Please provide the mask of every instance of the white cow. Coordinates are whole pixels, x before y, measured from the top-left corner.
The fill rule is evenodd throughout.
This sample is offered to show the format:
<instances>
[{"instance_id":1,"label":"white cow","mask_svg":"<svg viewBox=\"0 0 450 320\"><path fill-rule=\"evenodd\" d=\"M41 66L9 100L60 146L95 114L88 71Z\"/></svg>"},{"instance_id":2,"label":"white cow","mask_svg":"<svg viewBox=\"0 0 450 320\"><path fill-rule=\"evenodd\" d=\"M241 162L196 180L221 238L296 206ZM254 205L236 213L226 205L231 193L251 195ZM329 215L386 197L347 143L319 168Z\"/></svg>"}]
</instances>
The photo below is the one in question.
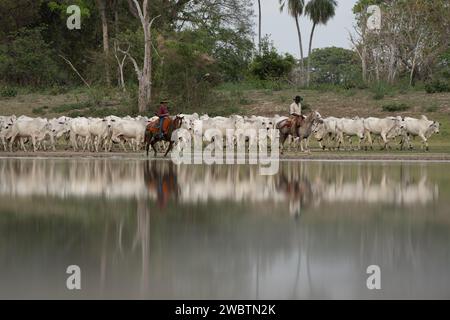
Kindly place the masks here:
<instances>
[{"instance_id":1,"label":"white cow","mask_svg":"<svg viewBox=\"0 0 450 320\"><path fill-rule=\"evenodd\" d=\"M38 146L42 140L44 140L50 129L50 125L47 119L37 118L23 117L19 117L12 125L9 134L10 141L9 145L11 153L12 152L13 144L18 137L23 151L26 151L24 140L26 138L30 138L32 142L34 152L38 151Z\"/></svg>"},{"instance_id":2,"label":"white cow","mask_svg":"<svg viewBox=\"0 0 450 320\"><path fill-rule=\"evenodd\" d=\"M144 141L145 132L148 121L144 117L140 120L123 120L117 121L111 125L112 133L111 140L115 143L119 143L123 150L127 151L124 144L124 140L132 140L132 147L133 151L138 151Z\"/></svg>"},{"instance_id":3,"label":"white cow","mask_svg":"<svg viewBox=\"0 0 450 320\"><path fill-rule=\"evenodd\" d=\"M335 117L328 117L323 119L323 123L317 125L314 130L314 138L318 140L321 149L325 150L328 143L328 147L331 151L332 148L331 143L332 140L338 141L337 140L339 133L338 127L338 123L340 119ZM339 149L340 147L340 143L337 147Z\"/></svg>"},{"instance_id":4,"label":"white cow","mask_svg":"<svg viewBox=\"0 0 450 320\"><path fill-rule=\"evenodd\" d=\"M227 134L227 130L232 130L234 133L235 127L235 123L232 119L221 117L217 117L213 118L209 118L202 120L201 119L193 121L194 129L194 136L197 138L203 138L210 142L215 134L221 134L222 138L226 139L226 144L230 146L234 144L234 135Z\"/></svg>"},{"instance_id":5,"label":"white cow","mask_svg":"<svg viewBox=\"0 0 450 320\"><path fill-rule=\"evenodd\" d=\"M1 116L0 119L0 140L2 143L4 151L7 151L7 145L6 140L9 135L11 128L13 124L16 120L16 116L14 115L12 116Z\"/></svg>"},{"instance_id":6,"label":"white cow","mask_svg":"<svg viewBox=\"0 0 450 320\"><path fill-rule=\"evenodd\" d=\"M346 118L342 118L337 121L338 141L339 145L344 144L344 136L349 138L350 149L352 144L352 137L355 136L359 138L358 143L358 150L362 149L361 148L361 143L364 139L365 135L365 130L364 123L363 119L358 118L350 119Z\"/></svg>"},{"instance_id":7,"label":"white cow","mask_svg":"<svg viewBox=\"0 0 450 320\"><path fill-rule=\"evenodd\" d=\"M91 134L89 131L89 121L87 118L83 117L78 117L69 121L68 126L69 126L70 134L70 140L74 151L78 150L77 138L84 138L84 141L82 149L84 152L88 146L90 142Z\"/></svg>"},{"instance_id":8,"label":"white cow","mask_svg":"<svg viewBox=\"0 0 450 320\"><path fill-rule=\"evenodd\" d=\"M378 118L370 117L363 120L365 131L369 144L372 146L373 143L371 135L378 135L382 138L384 145L383 149L387 149L390 138L394 137L396 132L398 132L397 128L398 129L404 129L404 120L400 117L389 117L382 119Z\"/></svg>"},{"instance_id":9,"label":"white cow","mask_svg":"<svg viewBox=\"0 0 450 320\"><path fill-rule=\"evenodd\" d=\"M429 151L428 140L433 133L439 134L440 126L439 122L429 120L426 116L422 115L421 119L418 119L407 117L404 120L404 125L407 136L407 140L401 143L407 142L409 148L412 149L412 145L410 141L409 136L415 137L417 136L421 138L422 142L422 147Z\"/></svg>"},{"instance_id":10,"label":"white cow","mask_svg":"<svg viewBox=\"0 0 450 320\"><path fill-rule=\"evenodd\" d=\"M55 142L56 139L58 139L70 131L69 125L69 121L72 119L64 116L63 117L55 118L49 120L49 127L50 127L49 131L50 143L53 150L56 151ZM45 151L45 146L44 149Z\"/></svg>"},{"instance_id":11,"label":"white cow","mask_svg":"<svg viewBox=\"0 0 450 320\"><path fill-rule=\"evenodd\" d=\"M108 118L103 119L97 118L90 118L88 124L89 122L88 130L91 136L90 140L93 144L93 148L95 152L99 152L99 146L103 146L105 152L107 152L109 146L108 141L110 136L112 119Z\"/></svg>"}]
</instances>

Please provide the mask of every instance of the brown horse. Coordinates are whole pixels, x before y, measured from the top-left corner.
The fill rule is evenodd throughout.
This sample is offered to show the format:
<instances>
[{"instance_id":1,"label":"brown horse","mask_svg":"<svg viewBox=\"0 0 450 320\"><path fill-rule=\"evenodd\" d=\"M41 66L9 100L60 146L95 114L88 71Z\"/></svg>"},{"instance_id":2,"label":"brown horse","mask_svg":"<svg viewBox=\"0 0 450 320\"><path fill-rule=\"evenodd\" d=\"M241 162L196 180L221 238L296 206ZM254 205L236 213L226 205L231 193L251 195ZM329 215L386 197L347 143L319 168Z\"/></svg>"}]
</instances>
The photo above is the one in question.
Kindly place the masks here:
<instances>
[{"instance_id":1,"label":"brown horse","mask_svg":"<svg viewBox=\"0 0 450 320\"><path fill-rule=\"evenodd\" d=\"M283 146L286 140L292 131L290 126L294 125L296 126L295 131L299 140L301 149L303 152L303 146L302 144L304 140L308 139L312 132L314 125L318 123L321 123L322 119L321 115L317 111L313 111L299 122L292 124L289 119L282 121L277 124L277 128L280 132L280 141L281 155L283 152Z\"/></svg>"},{"instance_id":2,"label":"brown horse","mask_svg":"<svg viewBox=\"0 0 450 320\"><path fill-rule=\"evenodd\" d=\"M171 138L173 132L181 127L183 119L183 117L177 116L168 118L169 122L167 129L164 133L162 137L159 135L159 131L156 126L159 121L148 124L145 133L146 155L149 156L149 151L150 145L154 151L154 156L157 157L157 151L155 147L155 144L160 141L164 141L169 142L169 146L167 150L164 155L165 158L171 150L173 146L173 142Z\"/></svg>"}]
</instances>

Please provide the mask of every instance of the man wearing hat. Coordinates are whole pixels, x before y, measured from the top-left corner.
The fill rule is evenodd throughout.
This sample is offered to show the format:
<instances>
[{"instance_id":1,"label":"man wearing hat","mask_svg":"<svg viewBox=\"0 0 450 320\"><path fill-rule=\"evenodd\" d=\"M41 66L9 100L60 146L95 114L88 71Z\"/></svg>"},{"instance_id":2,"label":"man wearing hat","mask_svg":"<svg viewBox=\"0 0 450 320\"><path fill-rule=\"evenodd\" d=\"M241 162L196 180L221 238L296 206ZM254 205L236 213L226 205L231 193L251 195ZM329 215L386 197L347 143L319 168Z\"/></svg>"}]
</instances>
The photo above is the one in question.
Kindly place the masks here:
<instances>
[{"instance_id":1,"label":"man wearing hat","mask_svg":"<svg viewBox=\"0 0 450 320\"><path fill-rule=\"evenodd\" d=\"M167 103L169 103L165 100L162 100L160 103L158 110L155 114L159 117L159 134L162 139L163 136L163 126L164 120L169 114Z\"/></svg>"},{"instance_id":2,"label":"man wearing hat","mask_svg":"<svg viewBox=\"0 0 450 320\"><path fill-rule=\"evenodd\" d=\"M302 118L301 111L301 102L303 98L299 96L294 97L294 101L290 106L290 117L292 125L291 128L291 132L292 136L296 137L297 135L296 129Z\"/></svg>"}]
</instances>

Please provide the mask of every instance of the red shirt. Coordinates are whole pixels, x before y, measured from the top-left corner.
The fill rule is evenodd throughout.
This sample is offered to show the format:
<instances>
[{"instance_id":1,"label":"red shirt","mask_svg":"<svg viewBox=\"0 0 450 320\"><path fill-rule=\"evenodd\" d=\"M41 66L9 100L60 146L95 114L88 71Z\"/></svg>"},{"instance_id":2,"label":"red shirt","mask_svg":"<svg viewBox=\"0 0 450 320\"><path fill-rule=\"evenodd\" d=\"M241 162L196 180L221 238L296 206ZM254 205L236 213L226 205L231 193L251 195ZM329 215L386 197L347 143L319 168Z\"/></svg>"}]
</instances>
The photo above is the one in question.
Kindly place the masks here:
<instances>
[{"instance_id":1,"label":"red shirt","mask_svg":"<svg viewBox=\"0 0 450 320\"><path fill-rule=\"evenodd\" d=\"M168 109L166 105L160 105L159 109L157 113L158 114L156 115L160 117L169 115L169 113Z\"/></svg>"}]
</instances>

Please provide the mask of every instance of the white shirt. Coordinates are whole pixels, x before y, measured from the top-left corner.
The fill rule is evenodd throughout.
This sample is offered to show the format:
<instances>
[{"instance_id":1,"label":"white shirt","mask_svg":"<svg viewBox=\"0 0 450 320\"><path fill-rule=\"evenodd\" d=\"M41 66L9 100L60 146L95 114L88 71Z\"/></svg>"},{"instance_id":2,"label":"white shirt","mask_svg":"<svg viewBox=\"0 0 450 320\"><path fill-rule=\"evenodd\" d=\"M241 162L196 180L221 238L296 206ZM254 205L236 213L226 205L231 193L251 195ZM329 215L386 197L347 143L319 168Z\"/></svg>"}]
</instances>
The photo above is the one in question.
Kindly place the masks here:
<instances>
[{"instance_id":1,"label":"white shirt","mask_svg":"<svg viewBox=\"0 0 450 320\"><path fill-rule=\"evenodd\" d=\"M298 104L294 102L290 105L290 115L301 115L301 105L300 103Z\"/></svg>"}]
</instances>

